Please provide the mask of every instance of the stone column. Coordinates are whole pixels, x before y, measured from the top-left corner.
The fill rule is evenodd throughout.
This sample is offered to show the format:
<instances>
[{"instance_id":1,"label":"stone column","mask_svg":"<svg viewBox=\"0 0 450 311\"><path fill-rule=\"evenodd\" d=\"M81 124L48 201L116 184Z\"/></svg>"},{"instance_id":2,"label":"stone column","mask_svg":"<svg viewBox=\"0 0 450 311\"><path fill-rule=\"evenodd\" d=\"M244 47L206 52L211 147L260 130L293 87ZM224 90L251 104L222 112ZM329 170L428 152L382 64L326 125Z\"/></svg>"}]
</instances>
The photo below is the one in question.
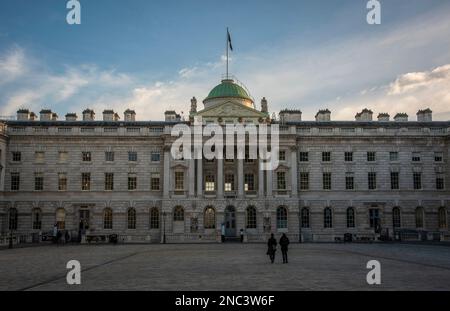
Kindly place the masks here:
<instances>
[{"instance_id":1,"label":"stone column","mask_svg":"<svg viewBox=\"0 0 450 311\"><path fill-rule=\"evenodd\" d=\"M198 159L197 162L197 197L201 197L203 194L203 168L202 163L203 159Z\"/></svg>"},{"instance_id":2,"label":"stone column","mask_svg":"<svg viewBox=\"0 0 450 311\"><path fill-rule=\"evenodd\" d=\"M237 165L238 170L237 175L238 173L238 197L240 198L244 197L244 176L243 159L237 159L238 163L238 167Z\"/></svg>"},{"instance_id":3,"label":"stone column","mask_svg":"<svg viewBox=\"0 0 450 311\"><path fill-rule=\"evenodd\" d=\"M188 173L189 177L189 183L188 187L189 191L189 197L194 197L195 195L195 159L189 159L189 169Z\"/></svg>"},{"instance_id":4,"label":"stone column","mask_svg":"<svg viewBox=\"0 0 450 311\"><path fill-rule=\"evenodd\" d=\"M267 170L266 173L267 179L267 183L266 196L268 197L272 197L273 193L273 170Z\"/></svg>"},{"instance_id":5,"label":"stone column","mask_svg":"<svg viewBox=\"0 0 450 311\"><path fill-rule=\"evenodd\" d=\"M217 163L217 198L223 198L224 190L224 184L223 165L223 159L216 159Z\"/></svg>"},{"instance_id":6,"label":"stone column","mask_svg":"<svg viewBox=\"0 0 450 311\"><path fill-rule=\"evenodd\" d=\"M264 170L262 170L262 160L259 160L260 164L259 162L258 180L258 196L259 198L263 198L264 196Z\"/></svg>"},{"instance_id":7,"label":"stone column","mask_svg":"<svg viewBox=\"0 0 450 311\"><path fill-rule=\"evenodd\" d=\"M291 193L292 197L293 197L297 196L298 192L298 180L297 161L297 150L296 148L292 148L291 151Z\"/></svg>"},{"instance_id":8,"label":"stone column","mask_svg":"<svg viewBox=\"0 0 450 311\"><path fill-rule=\"evenodd\" d=\"M168 147L164 149L164 166L163 185L163 194L164 198L168 198L170 193L170 158L171 156L170 151L170 147L169 149Z\"/></svg>"}]
</instances>

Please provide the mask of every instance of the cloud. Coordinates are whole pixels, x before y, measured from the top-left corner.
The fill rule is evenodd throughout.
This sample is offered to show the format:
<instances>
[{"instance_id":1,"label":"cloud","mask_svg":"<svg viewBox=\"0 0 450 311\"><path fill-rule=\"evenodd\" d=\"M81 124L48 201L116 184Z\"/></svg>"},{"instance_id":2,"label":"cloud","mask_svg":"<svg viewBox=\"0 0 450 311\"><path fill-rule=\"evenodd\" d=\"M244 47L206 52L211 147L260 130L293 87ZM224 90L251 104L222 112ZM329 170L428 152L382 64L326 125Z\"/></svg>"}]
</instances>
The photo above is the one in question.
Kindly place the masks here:
<instances>
[{"instance_id":1,"label":"cloud","mask_svg":"<svg viewBox=\"0 0 450 311\"><path fill-rule=\"evenodd\" d=\"M408 73L403 75L398 78L391 84L389 94L390 95L402 94L423 87L431 86L440 82L450 79L450 64L438 67L430 71L420 72L416 72Z\"/></svg>"},{"instance_id":2,"label":"cloud","mask_svg":"<svg viewBox=\"0 0 450 311\"><path fill-rule=\"evenodd\" d=\"M340 109L336 110L336 117L340 119L349 119L364 108L369 108L376 112L386 112L393 116L397 113L401 112L405 112L409 115L411 120L415 120L415 116L418 110L426 108L431 108L434 112L435 119L446 120L450 120L450 63L427 71L406 73L400 76L391 83L387 85L376 87L369 91L352 96L348 96L344 101L345 103Z\"/></svg>"},{"instance_id":3,"label":"cloud","mask_svg":"<svg viewBox=\"0 0 450 311\"><path fill-rule=\"evenodd\" d=\"M24 53L22 49L15 47L8 51L5 56L0 56L0 85L10 82L15 80L26 72L26 66Z\"/></svg>"}]
</instances>

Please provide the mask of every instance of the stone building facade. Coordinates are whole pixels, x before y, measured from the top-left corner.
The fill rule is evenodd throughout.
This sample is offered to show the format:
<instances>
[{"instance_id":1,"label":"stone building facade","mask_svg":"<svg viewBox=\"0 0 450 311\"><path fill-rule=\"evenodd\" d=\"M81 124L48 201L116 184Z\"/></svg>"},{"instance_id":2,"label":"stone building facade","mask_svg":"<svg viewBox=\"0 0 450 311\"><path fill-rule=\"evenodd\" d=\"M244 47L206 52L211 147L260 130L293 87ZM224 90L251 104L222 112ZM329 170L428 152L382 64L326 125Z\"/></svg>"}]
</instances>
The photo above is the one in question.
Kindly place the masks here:
<instances>
[{"instance_id":1,"label":"stone building facade","mask_svg":"<svg viewBox=\"0 0 450 311\"><path fill-rule=\"evenodd\" d=\"M318 111L315 121L303 121L300 110L282 110L277 121L269 116L267 99L263 98L258 110L246 89L231 79L227 79L214 88L203 102L205 109L198 111L196 98L191 99L190 120L184 120L174 111L166 112L164 121L136 121L135 111L125 110L123 122L113 110L105 110L101 121L96 121L94 110L86 109L80 121L75 113L66 114L66 120L58 120L58 116L50 110L42 110L39 117L26 109L18 110L17 120L3 120L0 125L0 233L5 236L11 232L17 235L40 234L51 231L55 224L72 235L103 236L118 234L121 241L150 243L173 242L219 242L223 223L226 237L238 237L242 228L246 242L264 242L270 233L286 232L292 241L333 241L349 232L355 237L373 237L383 232L393 238L397 231L410 231L421 239L448 238L450 199L449 184L450 122L433 122L430 109L418 111L417 121L409 121L407 114L398 113L391 122L389 114L381 113L375 121L371 110L365 109L356 115L355 121L333 121L329 109ZM180 122L191 126L194 117L201 117L204 123L228 124L232 123L257 124L278 123L280 128L280 164L272 171L258 170L258 160L174 160L169 152L175 137L170 136L172 127Z\"/></svg>"}]
</instances>

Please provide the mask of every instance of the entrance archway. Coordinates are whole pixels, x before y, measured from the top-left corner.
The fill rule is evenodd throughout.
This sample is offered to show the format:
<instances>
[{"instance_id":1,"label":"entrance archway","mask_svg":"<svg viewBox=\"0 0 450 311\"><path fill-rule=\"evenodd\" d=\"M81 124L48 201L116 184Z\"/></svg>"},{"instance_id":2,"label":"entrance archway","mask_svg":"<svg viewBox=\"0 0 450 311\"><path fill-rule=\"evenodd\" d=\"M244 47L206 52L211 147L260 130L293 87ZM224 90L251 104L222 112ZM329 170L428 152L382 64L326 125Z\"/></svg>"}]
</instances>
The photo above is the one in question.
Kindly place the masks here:
<instances>
[{"instance_id":1,"label":"entrance archway","mask_svg":"<svg viewBox=\"0 0 450 311\"><path fill-rule=\"evenodd\" d=\"M236 237L236 211L235 207L231 206L228 206L225 210L225 236L228 237Z\"/></svg>"}]
</instances>

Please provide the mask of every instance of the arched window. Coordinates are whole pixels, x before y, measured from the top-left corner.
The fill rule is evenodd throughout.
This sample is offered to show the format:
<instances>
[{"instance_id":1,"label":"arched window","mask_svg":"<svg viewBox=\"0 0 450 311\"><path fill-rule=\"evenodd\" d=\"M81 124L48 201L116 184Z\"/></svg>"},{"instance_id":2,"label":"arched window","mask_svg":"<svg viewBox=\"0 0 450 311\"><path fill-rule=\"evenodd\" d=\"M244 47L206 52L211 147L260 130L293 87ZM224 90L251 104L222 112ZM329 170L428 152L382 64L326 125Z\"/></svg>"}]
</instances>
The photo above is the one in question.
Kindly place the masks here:
<instances>
[{"instance_id":1,"label":"arched window","mask_svg":"<svg viewBox=\"0 0 450 311\"><path fill-rule=\"evenodd\" d=\"M58 208L56 211L56 220L57 228L61 230L64 230L65 228L65 221L66 213L64 208Z\"/></svg>"},{"instance_id":2,"label":"arched window","mask_svg":"<svg viewBox=\"0 0 450 311\"><path fill-rule=\"evenodd\" d=\"M127 217L128 223L128 229L136 229L136 210L133 208L129 208L131 209L128 209Z\"/></svg>"},{"instance_id":3,"label":"arched window","mask_svg":"<svg viewBox=\"0 0 450 311\"><path fill-rule=\"evenodd\" d=\"M177 206L174 211L173 218L174 221L184 221L184 211L183 207L179 206Z\"/></svg>"},{"instance_id":4,"label":"arched window","mask_svg":"<svg viewBox=\"0 0 450 311\"><path fill-rule=\"evenodd\" d=\"M207 229L214 229L215 227L215 212L214 208L210 207L207 207L204 212L204 228Z\"/></svg>"},{"instance_id":5,"label":"arched window","mask_svg":"<svg viewBox=\"0 0 450 311\"><path fill-rule=\"evenodd\" d=\"M332 216L332 212L331 208L327 207L324 210L324 228L332 228L333 226Z\"/></svg>"},{"instance_id":6,"label":"arched window","mask_svg":"<svg viewBox=\"0 0 450 311\"><path fill-rule=\"evenodd\" d=\"M277 212L277 228L280 229L287 229L288 225L287 213L287 209L286 208L281 206L282 207L278 207Z\"/></svg>"},{"instance_id":7,"label":"arched window","mask_svg":"<svg viewBox=\"0 0 450 311\"><path fill-rule=\"evenodd\" d=\"M18 226L18 212L16 208L10 208L9 211L9 230L17 230Z\"/></svg>"},{"instance_id":8,"label":"arched window","mask_svg":"<svg viewBox=\"0 0 450 311\"><path fill-rule=\"evenodd\" d=\"M353 207L349 207L348 209L347 207L347 214L346 212L347 218L347 228L354 228L355 226L355 212Z\"/></svg>"},{"instance_id":9,"label":"arched window","mask_svg":"<svg viewBox=\"0 0 450 311\"><path fill-rule=\"evenodd\" d=\"M257 227L257 219L256 208L253 206L248 206L247 209L247 229L256 229Z\"/></svg>"},{"instance_id":10,"label":"arched window","mask_svg":"<svg viewBox=\"0 0 450 311\"><path fill-rule=\"evenodd\" d=\"M399 207L394 207L392 211L392 215L393 225L394 228L400 228L401 226L401 212Z\"/></svg>"},{"instance_id":11,"label":"arched window","mask_svg":"<svg viewBox=\"0 0 450 311\"><path fill-rule=\"evenodd\" d=\"M310 228L310 215L309 208L305 207L301 210L301 227L304 228Z\"/></svg>"},{"instance_id":12,"label":"arched window","mask_svg":"<svg viewBox=\"0 0 450 311\"><path fill-rule=\"evenodd\" d=\"M104 223L103 225L104 229L112 229L113 227L113 213L111 208L105 208L104 213Z\"/></svg>"},{"instance_id":13,"label":"arched window","mask_svg":"<svg viewBox=\"0 0 450 311\"><path fill-rule=\"evenodd\" d=\"M442 229L447 229L447 215L446 208L444 207L440 207L439 210L438 214L439 228Z\"/></svg>"},{"instance_id":14,"label":"arched window","mask_svg":"<svg viewBox=\"0 0 450 311\"><path fill-rule=\"evenodd\" d=\"M158 208L154 207L152 207L150 213L150 229L159 229L159 225L160 219L159 212Z\"/></svg>"},{"instance_id":15,"label":"arched window","mask_svg":"<svg viewBox=\"0 0 450 311\"><path fill-rule=\"evenodd\" d=\"M42 226L42 212L40 208L34 208L32 212L32 226L33 230L41 230Z\"/></svg>"},{"instance_id":16,"label":"arched window","mask_svg":"<svg viewBox=\"0 0 450 311\"><path fill-rule=\"evenodd\" d=\"M417 207L416 210L415 214L416 222L416 228L423 228L424 226L424 211L423 207Z\"/></svg>"}]
</instances>

